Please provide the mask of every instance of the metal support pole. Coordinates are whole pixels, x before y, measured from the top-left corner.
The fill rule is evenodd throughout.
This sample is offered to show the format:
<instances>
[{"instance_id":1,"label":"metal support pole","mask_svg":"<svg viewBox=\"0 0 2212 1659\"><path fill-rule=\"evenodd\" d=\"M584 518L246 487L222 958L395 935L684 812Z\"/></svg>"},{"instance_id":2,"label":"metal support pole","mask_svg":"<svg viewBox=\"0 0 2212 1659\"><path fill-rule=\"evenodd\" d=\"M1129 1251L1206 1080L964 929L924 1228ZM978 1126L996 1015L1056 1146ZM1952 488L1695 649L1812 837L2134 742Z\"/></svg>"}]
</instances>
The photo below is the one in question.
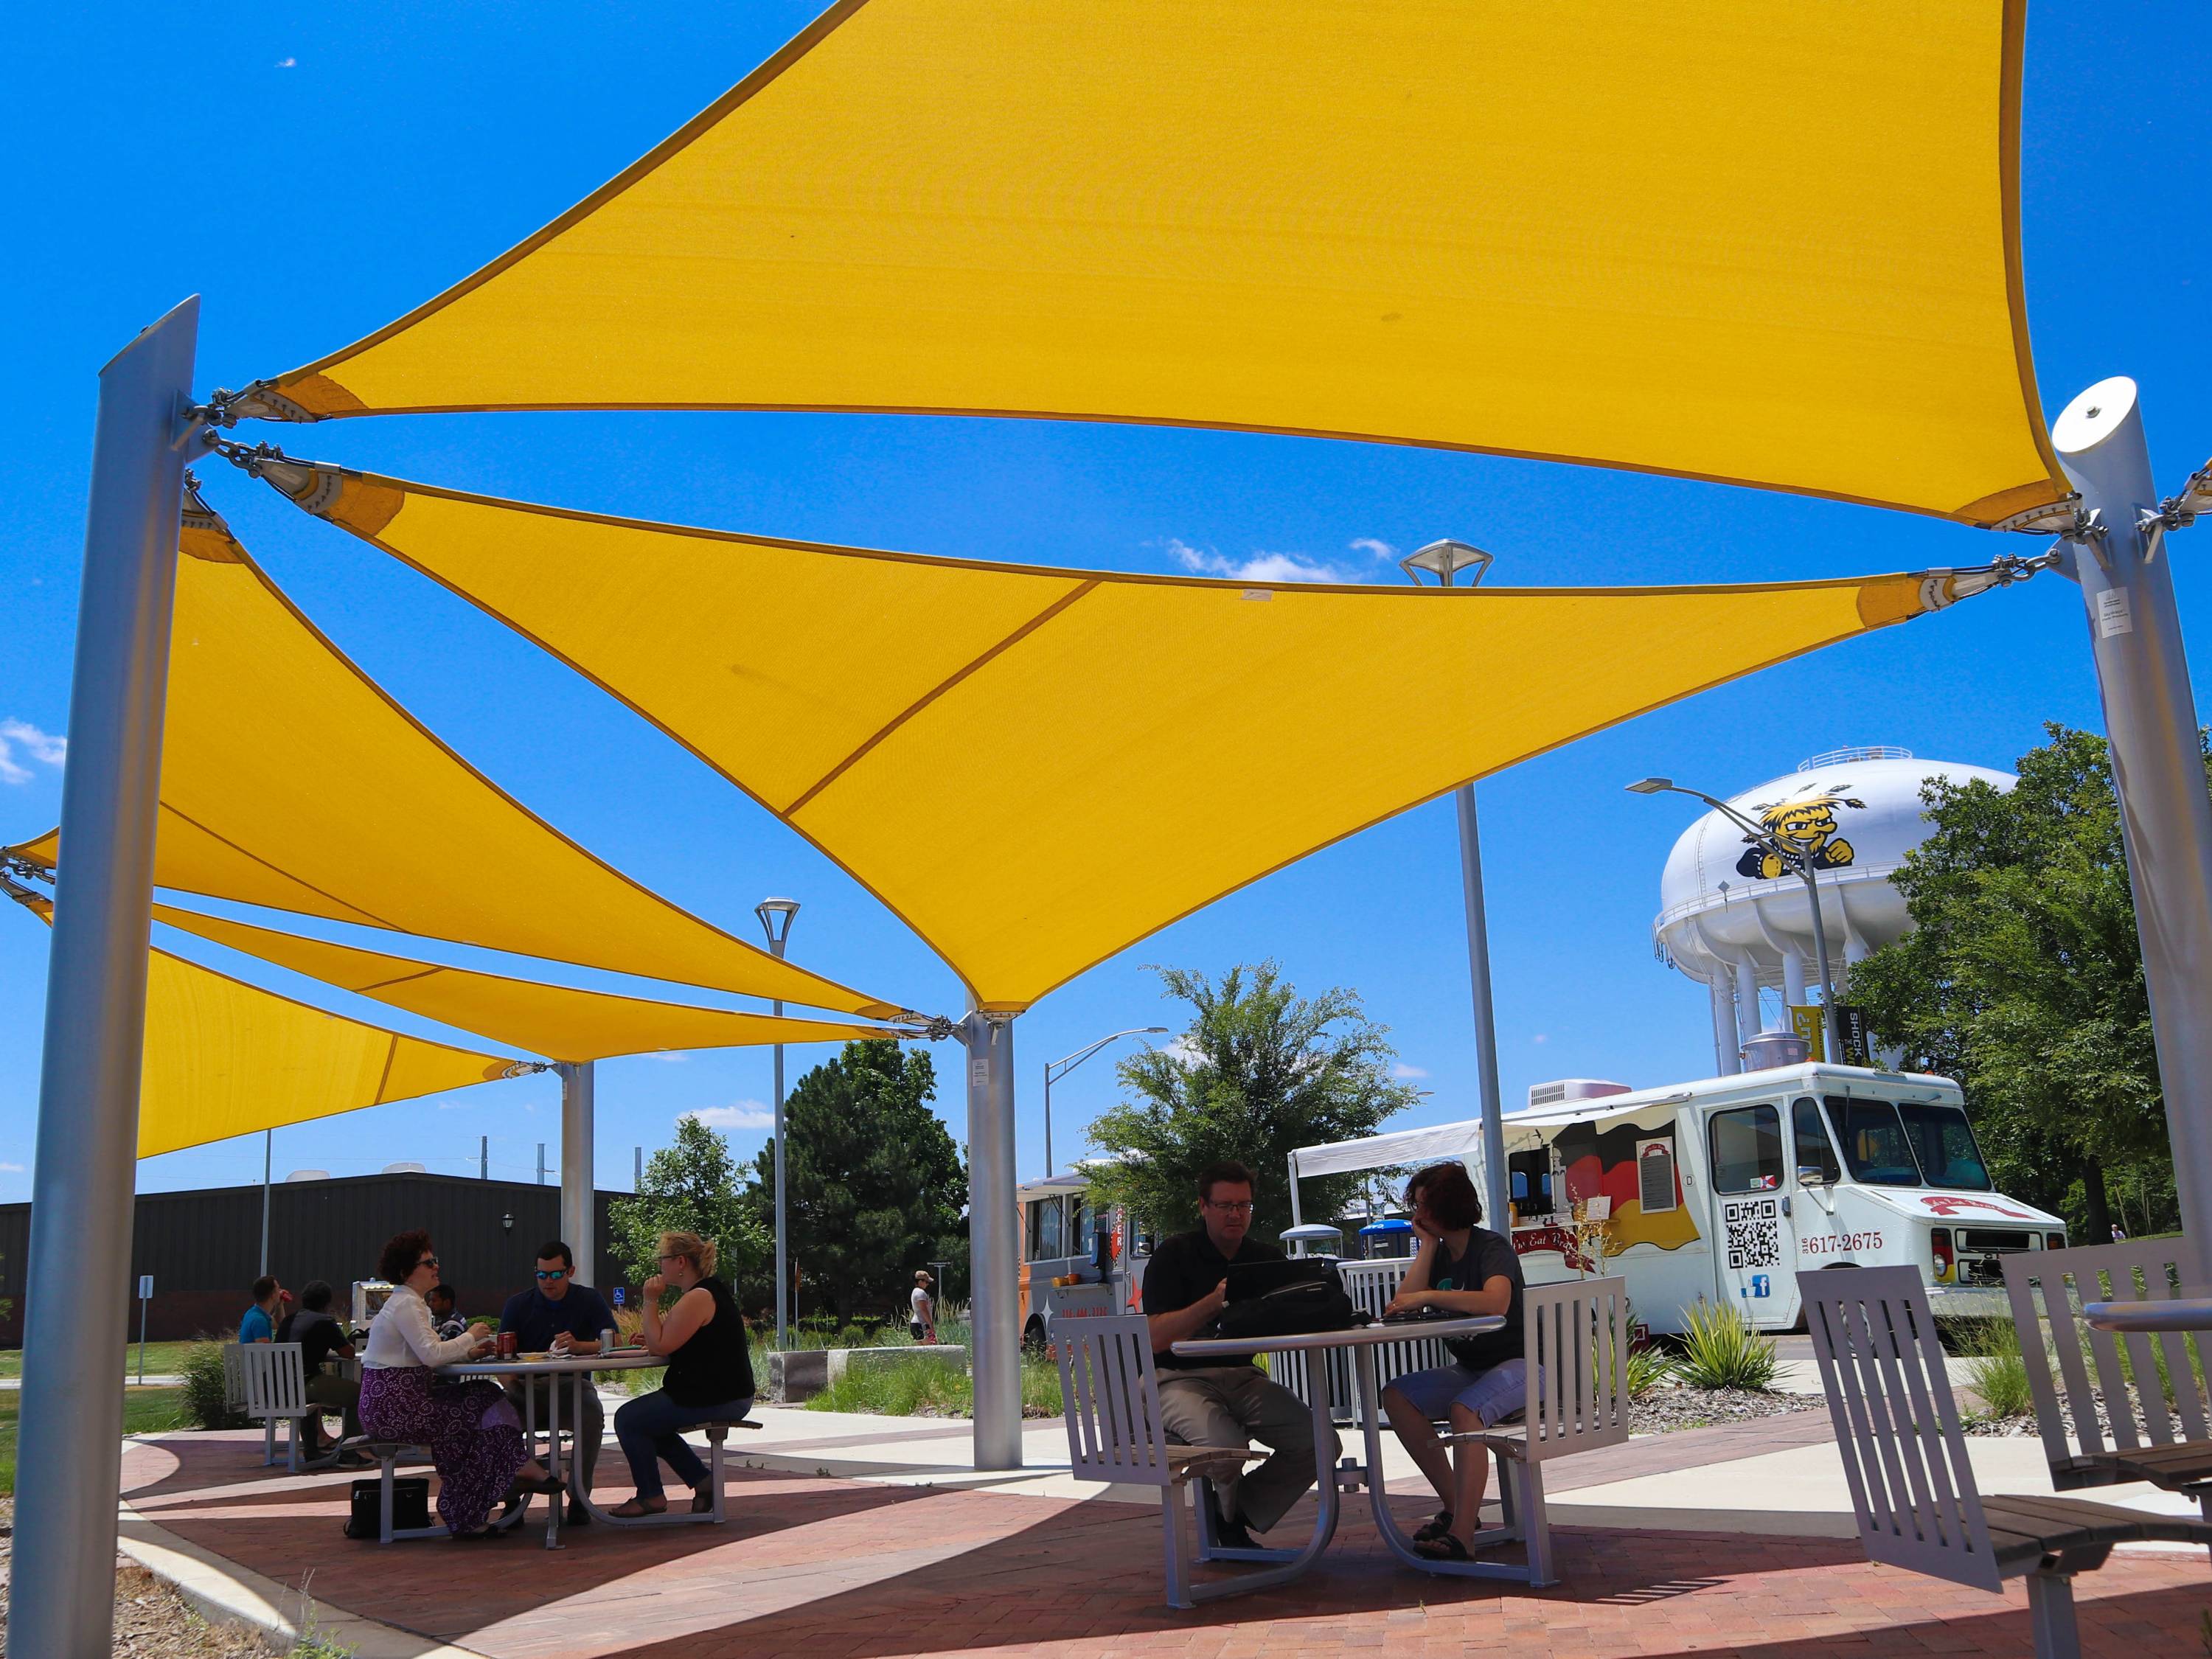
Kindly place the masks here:
<instances>
[{"instance_id":1,"label":"metal support pole","mask_svg":"<svg viewBox=\"0 0 2212 1659\"><path fill-rule=\"evenodd\" d=\"M1043 1173L1048 1180L1055 1168L1053 1157L1050 1101L1053 1076L1053 1066L1049 1063L1044 1067L1042 1099L1043 1113L1044 1164Z\"/></svg>"},{"instance_id":2,"label":"metal support pole","mask_svg":"<svg viewBox=\"0 0 2212 1659\"><path fill-rule=\"evenodd\" d=\"M536 1184L541 1186L544 1185L545 1170L545 1143L538 1143L538 1155Z\"/></svg>"},{"instance_id":3,"label":"metal support pole","mask_svg":"<svg viewBox=\"0 0 2212 1659\"><path fill-rule=\"evenodd\" d=\"M1484 1200L1486 1219L1493 1230L1510 1231L1510 1182L1506 1167L1491 973L1475 791L1471 782L1455 792L1458 826L1486 1175Z\"/></svg>"},{"instance_id":4,"label":"metal support pole","mask_svg":"<svg viewBox=\"0 0 2212 1659\"><path fill-rule=\"evenodd\" d=\"M264 1131L264 1169L262 1195L260 1247L258 1274L264 1277L269 1273L270 1237L270 1206L273 1156L273 1129Z\"/></svg>"},{"instance_id":5,"label":"metal support pole","mask_svg":"<svg viewBox=\"0 0 2212 1659\"><path fill-rule=\"evenodd\" d=\"M2137 515L2158 507L2134 382L2115 376L2081 392L2052 426L2052 441L2069 478L2106 532L2074 544L2072 562L2087 607L2142 956L2184 1232L2201 1249L2212 1236L2212 797L2209 799L2197 720L2162 533L2146 533Z\"/></svg>"},{"instance_id":6,"label":"metal support pole","mask_svg":"<svg viewBox=\"0 0 2212 1659\"><path fill-rule=\"evenodd\" d=\"M1716 1076L1733 1075L1741 1070L1740 1054L1738 1051L1731 978L1724 966L1716 966L1714 977L1708 983L1716 1058Z\"/></svg>"},{"instance_id":7,"label":"metal support pole","mask_svg":"<svg viewBox=\"0 0 2212 1659\"><path fill-rule=\"evenodd\" d=\"M1748 952L1739 952L1735 963L1735 1009L1739 1044L1747 1043L1762 1033L1763 1018L1759 1006L1756 968Z\"/></svg>"},{"instance_id":8,"label":"metal support pole","mask_svg":"<svg viewBox=\"0 0 2212 1659\"><path fill-rule=\"evenodd\" d=\"M568 1244L583 1281L596 1286L599 1281L595 1205L595 1073L592 1061L562 1063L556 1068L562 1082L561 1224L563 1241Z\"/></svg>"},{"instance_id":9,"label":"metal support pole","mask_svg":"<svg viewBox=\"0 0 2212 1659\"><path fill-rule=\"evenodd\" d=\"M1822 1020L1826 1061L1832 1064L1841 1063L1841 1048L1835 991L1833 987L1819 887L1813 866L1808 860L1801 864L1799 869L1807 890L1811 916L1811 929L1822 1001Z\"/></svg>"},{"instance_id":10,"label":"metal support pole","mask_svg":"<svg viewBox=\"0 0 2212 1659\"><path fill-rule=\"evenodd\" d=\"M480 1181L489 1182L489 1133L480 1136Z\"/></svg>"},{"instance_id":11,"label":"metal support pole","mask_svg":"<svg viewBox=\"0 0 2212 1659\"><path fill-rule=\"evenodd\" d=\"M959 1027L968 1059L968 1150L970 1184L971 1364L974 1384L974 1466L979 1470L1018 1469L1023 1463L1017 1224L1018 1213L1015 1167L1015 1112L1012 1021L970 1011Z\"/></svg>"},{"instance_id":12,"label":"metal support pole","mask_svg":"<svg viewBox=\"0 0 2212 1659\"><path fill-rule=\"evenodd\" d=\"M111 1367L127 1340L127 1301L113 1293L128 1281L158 791L185 454L199 306L193 297L143 332L101 370L68 731L71 751L64 780L62 841L50 957L29 1243L9 1651L47 1659L106 1659L111 1651L123 1401Z\"/></svg>"},{"instance_id":13,"label":"metal support pole","mask_svg":"<svg viewBox=\"0 0 2212 1659\"><path fill-rule=\"evenodd\" d=\"M643 1177L643 1163L641 1146L635 1146L634 1149L634 1171L633 1193L641 1192Z\"/></svg>"},{"instance_id":14,"label":"metal support pole","mask_svg":"<svg viewBox=\"0 0 2212 1659\"><path fill-rule=\"evenodd\" d=\"M788 1264L785 1101L785 1045L778 1044L774 1047L773 1105L775 1247L776 1301L775 1342L778 1352L789 1350L788 1328L792 1285ZM781 1000L774 1002L774 1012L780 1017L784 1011Z\"/></svg>"}]
</instances>

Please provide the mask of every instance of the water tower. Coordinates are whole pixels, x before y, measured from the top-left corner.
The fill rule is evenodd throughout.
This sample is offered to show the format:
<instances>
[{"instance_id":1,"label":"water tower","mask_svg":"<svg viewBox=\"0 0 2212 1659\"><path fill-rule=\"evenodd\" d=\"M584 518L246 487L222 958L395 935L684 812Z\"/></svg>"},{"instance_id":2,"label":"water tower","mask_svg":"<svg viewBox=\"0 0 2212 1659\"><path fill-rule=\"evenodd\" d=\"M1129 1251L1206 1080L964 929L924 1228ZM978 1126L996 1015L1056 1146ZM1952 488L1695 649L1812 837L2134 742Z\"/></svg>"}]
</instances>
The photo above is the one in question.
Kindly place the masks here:
<instances>
[{"instance_id":1,"label":"water tower","mask_svg":"<svg viewBox=\"0 0 2212 1659\"><path fill-rule=\"evenodd\" d=\"M1878 746L1832 750L1808 758L1792 773L1733 796L1729 805L1805 850L1817 872L1831 966L1839 997L1848 1001L1848 965L1902 936L1911 927L1903 900L1889 880L1904 857L1928 833L1920 790L1929 777L1960 785L1978 778L2003 791L2017 781L2011 774L1964 763L1916 760L1907 749ZM1820 980L1813 953L1810 906L1802 878L1747 842L1742 829L1710 811L1679 837L1666 862L1653 934L1659 958L1709 988L1717 1066L1722 1074L1739 1071L1739 1046L1761 1030L1759 989L1778 988L1788 1004L1808 1005Z\"/></svg>"}]
</instances>

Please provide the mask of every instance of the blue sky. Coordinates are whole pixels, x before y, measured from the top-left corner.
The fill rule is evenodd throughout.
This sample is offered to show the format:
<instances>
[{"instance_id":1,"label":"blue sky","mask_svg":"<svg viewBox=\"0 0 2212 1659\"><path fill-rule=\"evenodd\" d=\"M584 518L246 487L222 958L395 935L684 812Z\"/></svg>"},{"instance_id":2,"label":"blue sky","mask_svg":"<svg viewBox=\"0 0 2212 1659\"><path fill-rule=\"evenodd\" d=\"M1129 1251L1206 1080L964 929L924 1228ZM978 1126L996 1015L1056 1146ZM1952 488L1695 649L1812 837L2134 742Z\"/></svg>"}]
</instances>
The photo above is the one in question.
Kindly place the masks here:
<instances>
[{"instance_id":1,"label":"blue sky","mask_svg":"<svg viewBox=\"0 0 2212 1659\"><path fill-rule=\"evenodd\" d=\"M0 267L13 403L0 472L12 508L0 551L0 841L49 828L60 799L50 738L64 732L96 369L140 327L190 291L204 294L203 386L234 385L305 362L392 319L567 208L726 88L807 20L811 6L756 0L743 7L639 9L569 5L33 9L11 28L10 257ZM270 434L302 454L498 494L743 530L1000 560L1151 571L1289 560L1369 580L1395 574L1373 551L1454 534L1497 552L1496 580L1520 584L1759 580L1976 563L2038 545L1889 513L1741 489L1410 448L1130 427L902 417L577 414L366 420ZM1651 957L1658 872L1688 804L1626 795L1622 782L1652 771L1731 793L1844 744L1903 744L1925 757L2005 765L2051 720L2100 726L2077 591L2051 577L1740 682L1501 775L1481 789L1507 1103L1538 1079L1582 1074L1655 1085L1711 1069L1705 992ZM309 614L448 741L573 836L684 905L745 932L763 895L799 897L794 959L922 1009L958 1010L951 973L830 865L625 711L453 599L221 468L209 495ZM2202 14L2181 4L2039 5L2030 16L2022 169L2030 321L2046 408L2110 373L2139 379L2160 485L2170 491L2212 448L2204 183L2212 133L2192 68ZM1401 1125L1473 1115L1473 1069L1451 810L1437 803L1325 852L1137 945L1047 1000L1018 1026L1023 1172L1042 1170L1041 1065L1118 1027L1180 1022L1143 965L1225 966L1273 956L1301 988L1357 987L1431 1095ZM361 1173L403 1158L459 1172L489 1134L495 1172L528 1180L539 1140L559 1151L556 1085L539 1077L277 1132L276 1167ZM661 1146L681 1112L708 1110L749 1153L771 1085L765 1052L606 1062L599 1085L600 1182L627 1185L633 1146ZM0 915L0 1202L29 1195L46 936L28 918ZM258 1136L142 1164L145 1190L259 1179ZM1115 1091L1109 1054L1055 1088L1055 1149L1064 1160ZM2212 598L2185 537L2175 575L2200 665L2212 657ZM963 1133L957 1055L939 1048L940 1110ZM432 1035L434 1028L320 990L323 1004Z\"/></svg>"}]
</instances>

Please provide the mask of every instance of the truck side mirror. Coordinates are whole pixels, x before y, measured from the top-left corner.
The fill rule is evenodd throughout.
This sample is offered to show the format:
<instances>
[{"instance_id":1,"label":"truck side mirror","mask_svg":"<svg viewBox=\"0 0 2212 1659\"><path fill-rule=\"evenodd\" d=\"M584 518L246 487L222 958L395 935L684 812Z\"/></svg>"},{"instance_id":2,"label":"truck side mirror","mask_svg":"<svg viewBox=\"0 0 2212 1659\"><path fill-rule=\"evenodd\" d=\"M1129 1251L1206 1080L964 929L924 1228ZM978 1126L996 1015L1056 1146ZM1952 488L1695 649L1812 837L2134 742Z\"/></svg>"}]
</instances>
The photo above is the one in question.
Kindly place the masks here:
<instances>
[{"instance_id":1,"label":"truck side mirror","mask_svg":"<svg viewBox=\"0 0 2212 1659\"><path fill-rule=\"evenodd\" d=\"M1800 1164L1796 1170L1797 1182L1802 1187L1808 1188L1829 1185L1829 1179L1822 1166Z\"/></svg>"}]
</instances>

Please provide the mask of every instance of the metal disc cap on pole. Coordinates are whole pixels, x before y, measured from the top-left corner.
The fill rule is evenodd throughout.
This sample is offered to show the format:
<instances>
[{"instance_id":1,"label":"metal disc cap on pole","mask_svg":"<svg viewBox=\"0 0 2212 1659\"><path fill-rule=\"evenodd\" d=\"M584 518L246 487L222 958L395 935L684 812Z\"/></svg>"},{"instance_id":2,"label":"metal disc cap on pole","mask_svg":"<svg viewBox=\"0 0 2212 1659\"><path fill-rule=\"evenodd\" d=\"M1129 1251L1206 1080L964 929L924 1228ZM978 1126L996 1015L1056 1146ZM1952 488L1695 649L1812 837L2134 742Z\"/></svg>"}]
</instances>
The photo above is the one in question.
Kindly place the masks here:
<instances>
[{"instance_id":1,"label":"metal disc cap on pole","mask_svg":"<svg viewBox=\"0 0 2212 1659\"><path fill-rule=\"evenodd\" d=\"M64 780L62 823L70 859L58 876L51 949L28 1260L9 1651L47 1659L106 1659L111 1650L123 1405L114 1359L127 1346L131 1216L163 722L198 310L194 296L149 327L101 370L69 722L70 756Z\"/></svg>"},{"instance_id":2,"label":"metal disc cap on pole","mask_svg":"<svg viewBox=\"0 0 2212 1659\"><path fill-rule=\"evenodd\" d=\"M2159 508L2134 381L2116 376L2088 387L2069 404L2051 428L2054 446L2082 501L2084 532L2069 538L2089 624L2146 979L2183 1229L2201 1251L2212 1237L2212 806L2162 527L2144 520Z\"/></svg>"}]
</instances>

